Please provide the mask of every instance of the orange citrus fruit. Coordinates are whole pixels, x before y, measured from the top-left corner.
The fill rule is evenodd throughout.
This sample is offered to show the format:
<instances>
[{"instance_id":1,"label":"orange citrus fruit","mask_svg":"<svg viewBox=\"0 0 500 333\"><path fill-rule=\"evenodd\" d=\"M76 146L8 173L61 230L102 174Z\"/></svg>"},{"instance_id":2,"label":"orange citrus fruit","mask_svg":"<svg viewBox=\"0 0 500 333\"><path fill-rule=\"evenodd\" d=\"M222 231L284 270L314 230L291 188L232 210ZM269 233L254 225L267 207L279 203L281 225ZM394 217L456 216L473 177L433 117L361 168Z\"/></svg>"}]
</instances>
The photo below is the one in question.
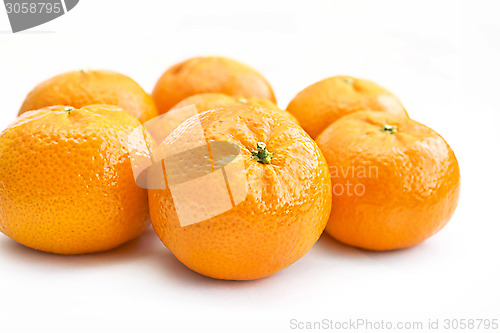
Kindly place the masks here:
<instances>
[{"instance_id":1,"label":"orange citrus fruit","mask_svg":"<svg viewBox=\"0 0 500 333\"><path fill-rule=\"evenodd\" d=\"M182 100L173 106L171 109L175 109L184 107L190 105L195 105L199 113L212 109L225 106L231 105L235 105L239 104L236 98L222 93L201 93L199 94L191 95Z\"/></svg>"},{"instance_id":2,"label":"orange citrus fruit","mask_svg":"<svg viewBox=\"0 0 500 333\"><path fill-rule=\"evenodd\" d=\"M94 104L106 104L115 105L120 107L137 118L142 123L157 116L158 112L155 104L152 98L132 79L122 74L111 71L103 70L95 70L87 71L83 70L64 73L53 77L37 85L26 97L19 112L21 114L28 111L56 105L68 105L77 108L79 108Z\"/></svg>"},{"instance_id":3,"label":"orange citrus fruit","mask_svg":"<svg viewBox=\"0 0 500 333\"><path fill-rule=\"evenodd\" d=\"M146 227L148 219L147 191L136 186L132 172L127 143L127 136L134 129L141 126L138 120L118 107L105 105L94 105L78 109L61 106L50 107L24 113L0 134L0 225L0 231L23 245L42 251L61 254L78 254L108 250L137 237ZM141 153L147 154L146 146Z\"/></svg>"},{"instance_id":4,"label":"orange citrus fruit","mask_svg":"<svg viewBox=\"0 0 500 333\"><path fill-rule=\"evenodd\" d=\"M389 250L408 247L418 244L442 229L450 219L458 203L460 182L459 166L453 151L441 136L431 129L405 116L373 111L362 111L343 117L329 126L316 140L326 158L330 169L333 197L332 210L326 230L331 236L344 243L369 250Z\"/></svg>"},{"instance_id":5,"label":"orange citrus fruit","mask_svg":"<svg viewBox=\"0 0 500 333\"><path fill-rule=\"evenodd\" d=\"M192 58L177 64L168 69L158 80L152 94L160 113L164 113L171 109L174 105L189 96L201 93L223 93L232 96L247 98L253 97L267 99L273 102L276 102L272 88L262 75L250 67L246 65L229 58L210 56L208 57L198 57Z\"/></svg>"},{"instance_id":6,"label":"orange citrus fruit","mask_svg":"<svg viewBox=\"0 0 500 333\"><path fill-rule=\"evenodd\" d=\"M292 121L298 124L298 122L296 118L288 112L282 110L274 103L266 99L258 98L249 98L235 97L220 93L203 93L194 95L188 97L176 104L172 109L184 107L190 105L195 105L198 113L210 110L216 108L231 106L242 104L267 108L278 112Z\"/></svg>"},{"instance_id":7,"label":"orange citrus fruit","mask_svg":"<svg viewBox=\"0 0 500 333\"><path fill-rule=\"evenodd\" d=\"M314 138L318 136L327 126L341 117L354 112L363 110L382 111L393 114L400 115L407 115L405 109L397 98L390 92L386 89L369 80L358 79L348 76L339 76L329 78L315 83L307 87L297 94L289 104L287 110L297 118L299 122L309 135Z\"/></svg>"},{"instance_id":8,"label":"orange citrus fruit","mask_svg":"<svg viewBox=\"0 0 500 333\"><path fill-rule=\"evenodd\" d=\"M213 278L235 280L250 280L268 276L290 265L302 257L319 238L327 222L331 204L331 187L327 164L316 144L300 126L268 109L243 104L210 110L189 118L171 133L158 148L161 152L171 150L178 153L163 160L163 169L159 174L167 174L165 181L168 185L166 189L148 189L151 219L154 229L161 240L181 262L194 271ZM240 170L236 161L226 165L228 157L216 155L216 146L221 143L234 145L239 153ZM188 148L194 139L202 136L206 145L203 159L194 159L192 150ZM195 210L202 215L199 219L187 225L183 224L184 219L193 216ZM199 180L187 176L196 168L205 176ZM184 211L179 195L182 191L187 194ZM169 177L169 167L174 170L178 177Z\"/></svg>"}]
</instances>

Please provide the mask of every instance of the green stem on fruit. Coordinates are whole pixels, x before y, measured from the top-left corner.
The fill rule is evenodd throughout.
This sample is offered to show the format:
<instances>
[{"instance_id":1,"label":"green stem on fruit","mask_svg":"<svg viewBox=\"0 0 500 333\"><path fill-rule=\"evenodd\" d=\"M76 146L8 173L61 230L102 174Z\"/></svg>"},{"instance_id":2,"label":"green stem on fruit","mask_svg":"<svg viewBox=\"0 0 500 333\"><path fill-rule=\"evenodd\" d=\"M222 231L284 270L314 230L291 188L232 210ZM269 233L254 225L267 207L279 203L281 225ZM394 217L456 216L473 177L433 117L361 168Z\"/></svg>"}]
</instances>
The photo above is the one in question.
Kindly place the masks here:
<instances>
[{"instance_id":1,"label":"green stem on fruit","mask_svg":"<svg viewBox=\"0 0 500 333\"><path fill-rule=\"evenodd\" d=\"M390 125L386 124L381 128L381 132L382 131L389 134L394 134L398 132L398 129L396 125Z\"/></svg>"},{"instance_id":2,"label":"green stem on fruit","mask_svg":"<svg viewBox=\"0 0 500 333\"><path fill-rule=\"evenodd\" d=\"M253 159L260 163L266 164L270 164L271 160L275 153L272 153L267 150L266 144L262 142L258 142L256 146L257 146L257 150L252 150L251 152Z\"/></svg>"},{"instance_id":3,"label":"green stem on fruit","mask_svg":"<svg viewBox=\"0 0 500 333\"><path fill-rule=\"evenodd\" d=\"M74 109L73 107L66 107L64 108L64 112L65 112L69 115Z\"/></svg>"}]
</instances>

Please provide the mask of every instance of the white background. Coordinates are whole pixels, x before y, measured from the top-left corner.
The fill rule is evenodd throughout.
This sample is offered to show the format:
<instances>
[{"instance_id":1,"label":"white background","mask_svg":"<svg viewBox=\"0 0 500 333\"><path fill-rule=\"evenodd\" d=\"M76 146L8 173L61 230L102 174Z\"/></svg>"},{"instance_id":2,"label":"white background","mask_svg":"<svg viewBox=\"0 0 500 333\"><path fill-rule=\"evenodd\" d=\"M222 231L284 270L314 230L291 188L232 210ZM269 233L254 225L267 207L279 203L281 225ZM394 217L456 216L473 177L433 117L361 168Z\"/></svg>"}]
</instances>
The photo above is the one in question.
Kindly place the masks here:
<instances>
[{"instance_id":1,"label":"white background","mask_svg":"<svg viewBox=\"0 0 500 333\"><path fill-rule=\"evenodd\" d=\"M440 233L417 247L395 252L373 253L344 246L324 235L308 254L292 266L268 278L247 282L233 282L213 280L192 272L179 263L150 230L135 241L107 253L79 256L61 256L42 253L24 247L0 234L0 331L66 332L75 331L99 332L196 331L201 332L290 331L290 320L317 321L325 318L340 321L358 318L391 321L460 318L500 319L500 244L499 193L500 35L499 10L494 1L306 1L302 2L244 1L112 1L82 0L72 11L56 20L22 33L12 34L4 8L0 7L0 124L2 129L13 121L26 94L37 83L62 71L84 68L114 69L135 78L148 92L166 67L191 56L217 54L231 57L247 63L262 72L274 87L279 105L284 108L297 92L313 82L334 75L346 74L371 79L392 90L403 102L411 117L433 128L443 136L454 150L461 166L462 182L460 203L449 225Z\"/></svg>"}]
</instances>

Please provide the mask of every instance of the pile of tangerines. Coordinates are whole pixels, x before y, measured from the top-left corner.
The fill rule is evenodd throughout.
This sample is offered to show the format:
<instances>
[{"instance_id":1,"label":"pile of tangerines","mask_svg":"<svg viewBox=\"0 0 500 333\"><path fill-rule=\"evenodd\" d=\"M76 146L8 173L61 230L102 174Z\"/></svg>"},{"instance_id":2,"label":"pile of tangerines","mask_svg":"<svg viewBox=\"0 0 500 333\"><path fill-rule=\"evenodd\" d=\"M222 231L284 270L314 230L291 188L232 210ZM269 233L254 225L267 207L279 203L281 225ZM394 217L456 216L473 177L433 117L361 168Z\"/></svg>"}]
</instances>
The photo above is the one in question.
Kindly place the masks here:
<instances>
[{"instance_id":1,"label":"pile of tangerines","mask_svg":"<svg viewBox=\"0 0 500 333\"><path fill-rule=\"evenodd\" d=\"M246 65L224 57L196 57L172 66L159 79L151 95L127 76L111 71L78 71L61 74L39 84L28 94L21 107L18 118L0 134L0 231L20 243L33 249L59 254L81 254L109 250L137 237L151 224L161 241L184 264L198 273L218 279L247 280L268 276L294 263L312 247L324 231L342 243L369 250L392 250L416 245L441 230L451 217L458 203L460 180L459 167L454 153L442 137L431 129L409 118L403 105L391 92L371 81L345 76L331 77L310 85L296 95L285 110L278 109L272 88L262 75ZM131 132L142 127L145 122L178 109L195 105L197 122L181 118L161 146L173 149L176 141L190 142L201 126L207 142L228 142L239 146L246 179L246 196L231 208L197 223L181 225L170 187L148 189L138 186L133 173L128 139ZM137 147L136 155L150 156L150 146ZM193 199L192 207L211 209L205 201ZM181 165L188 169L196 166Z\"/></svg>"}]
</instances>

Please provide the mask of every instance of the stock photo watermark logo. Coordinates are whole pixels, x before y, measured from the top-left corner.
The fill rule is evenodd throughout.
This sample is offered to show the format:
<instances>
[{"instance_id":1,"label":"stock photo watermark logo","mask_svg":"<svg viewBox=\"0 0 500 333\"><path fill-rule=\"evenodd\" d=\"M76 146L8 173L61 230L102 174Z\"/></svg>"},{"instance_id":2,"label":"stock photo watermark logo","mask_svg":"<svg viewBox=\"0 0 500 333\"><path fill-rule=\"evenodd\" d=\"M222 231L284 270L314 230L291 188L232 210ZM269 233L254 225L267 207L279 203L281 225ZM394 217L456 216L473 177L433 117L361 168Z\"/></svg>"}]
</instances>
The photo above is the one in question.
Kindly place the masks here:
<instances>
[{"instance_id":1,"label":"stock photo watermark logo","mask_svg":"<svg viewBox=\"0 0 500 333\"><path fill-rule=\"evenodd\" d=\"M136 128L128 137L128 148L130 155L134 177L138 186L148 189L169 191L173 201L179 222L182 227L203 221L223 213L238 205L246 198L248 191L246 171L240 148L237 144L226 142L214 142L206 139L200 117L195 106L192 105L176 109L147 121L143 127ZM178 125L187 120L193 122L194 133L187 138L183 136L170 135ZM145 155L145 150L150 153Z\"/></svg>"},{"instance_id":2,"label":"stock photo watermark logo","mask_svg":"<svg viewBox=\"0 0 500 333\"><path fill-rule=\"evenodd\" d=\"M14 33L35 27L55 19L65 14L75 7L78 4L79 0L4 0L5 8L8 16L12 31Z\"/></svg>"},{"instance_id":3,"label":"stock photo watermark logo","mask_svg":"<svg viewBox=\"0 0 500 333\"><path fill-rule=\"evenodd\" d=\"M353 164L348 166L329 166L330 174L332 181L332 191L334 196L363 196L366 192L366 187L365 183L367 179L374 179L378 178L378 170L377 166L357 165Z\"/></svg>"}]
</instances>

